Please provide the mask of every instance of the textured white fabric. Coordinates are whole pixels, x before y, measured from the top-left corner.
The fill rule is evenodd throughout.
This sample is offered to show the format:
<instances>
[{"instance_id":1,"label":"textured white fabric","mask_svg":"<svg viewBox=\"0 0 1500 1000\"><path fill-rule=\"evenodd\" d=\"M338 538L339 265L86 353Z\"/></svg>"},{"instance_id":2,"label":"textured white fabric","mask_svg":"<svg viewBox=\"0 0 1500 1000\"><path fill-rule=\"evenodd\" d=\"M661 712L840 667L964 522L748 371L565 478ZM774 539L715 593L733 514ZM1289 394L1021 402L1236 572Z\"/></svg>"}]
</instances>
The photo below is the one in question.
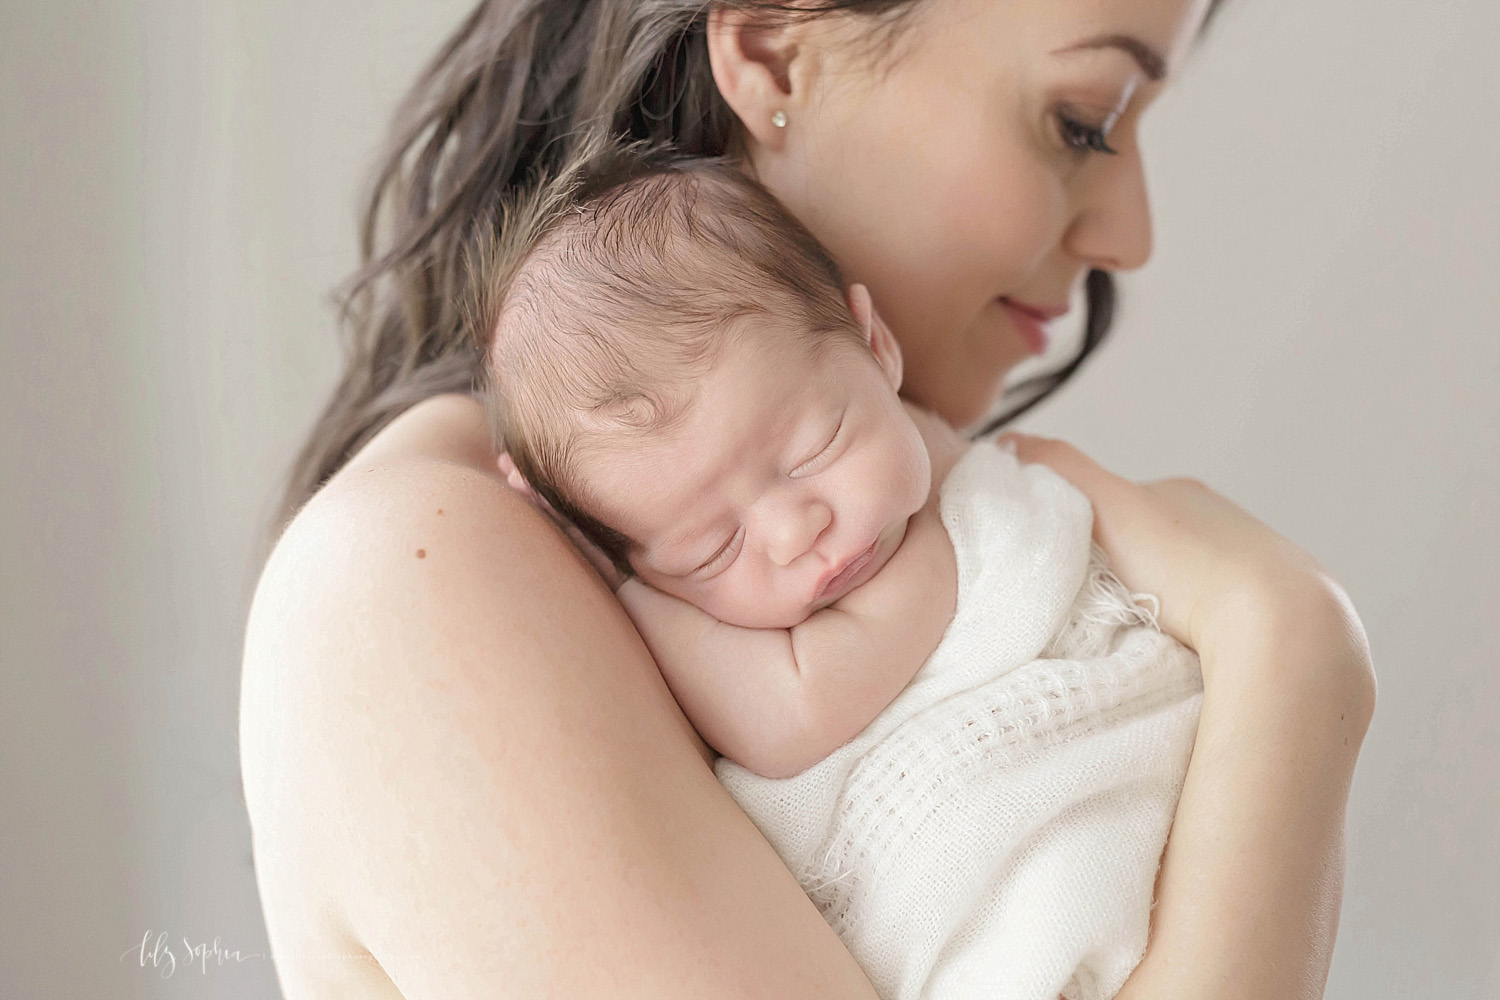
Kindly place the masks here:
<instances>
[{"instance_id":1,"label":"textured white fabric","mask_svg":"<svg viewBox=\"0 0 1500 1000\"><path fill-rule=\"evenodd\" d=\"M763 778L721 757L715 774L770 841L886 1000L1051 1000L1113 997L1144 952L1155 878L1196 731L1202 684L1197 655L1161 632L1114 575L1091 538L1092 510L1079 490L1044 465L1023 465L1009 452L985 442L967 450L942 486L939 512L956 550L958 577L957 611L940 644L903 692L851 741L801 774L783 780Z\"/></svg>"}]
</instances>

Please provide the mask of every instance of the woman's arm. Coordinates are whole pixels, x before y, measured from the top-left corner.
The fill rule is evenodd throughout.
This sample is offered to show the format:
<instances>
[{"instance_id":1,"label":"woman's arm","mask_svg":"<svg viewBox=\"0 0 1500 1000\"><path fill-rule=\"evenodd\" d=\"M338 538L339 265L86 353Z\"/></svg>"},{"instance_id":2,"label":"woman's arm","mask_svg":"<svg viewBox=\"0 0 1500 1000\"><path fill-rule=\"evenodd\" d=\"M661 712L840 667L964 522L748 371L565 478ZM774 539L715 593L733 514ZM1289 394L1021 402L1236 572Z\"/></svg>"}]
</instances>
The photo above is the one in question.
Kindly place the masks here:
<instances>
[{"instance_id":1,"label":"woman's arm","mask_svg":"<svg viewBox=\"0 0 1500 1000\"><path fill-rule=\"evenodd\" d=\"M1117 1000L1265 998L1317 998L1323 995L1338 923L1344 868L1344 813L1356 758L1374 709L1375 683L1365 632L1347 597L1316 560L1199 482L1176 479L1142 486L1112 475L1064 442L1018 435L1018 457L1048 464L1085 492L1095 509L1095 535L1127 585L1159 596L1163 627L1199 651L1205 688L1196 742L1159 875L1150 945Z\"/></svg>"},{"instance_id":2,"label":"woman's arm","mask_svg":"<svg viewBox=\"0 0 1500 1000\"><path fill-rule=\"evenodd\" d=\"M497 996L792 997L874 1000L869 982L765 840L715 780L697 741L619 605L585 562L539 514L496 480L450 463L411 460L345 473L309 503L284 536L261 578L247 636L243 728L246 788L274 953L279 963L298 961L308 938L279 916L278 893L323 897L408 1000ZM277 873L311 873L305 884Z\"/></svg>"},{"instance_id":3,"label":"woman's arm","mask_svg":"<svg viewBox=\"0 0 1500 1000\"><path fill-rule=\"evenodd\" d=\"M1206 688L1193 754L1162 863L1149 951L1116 998L1322 998L1338 925L1344 869L1345 814L1355 761L1374 707L1369 660L1337 625L1341 603L1330 592L1311 586L1301 594L1287 593L1263 607L1246 606L1237 631L1224 633L1219 644L1200 652Z\"/></svg>"}]
</instances>

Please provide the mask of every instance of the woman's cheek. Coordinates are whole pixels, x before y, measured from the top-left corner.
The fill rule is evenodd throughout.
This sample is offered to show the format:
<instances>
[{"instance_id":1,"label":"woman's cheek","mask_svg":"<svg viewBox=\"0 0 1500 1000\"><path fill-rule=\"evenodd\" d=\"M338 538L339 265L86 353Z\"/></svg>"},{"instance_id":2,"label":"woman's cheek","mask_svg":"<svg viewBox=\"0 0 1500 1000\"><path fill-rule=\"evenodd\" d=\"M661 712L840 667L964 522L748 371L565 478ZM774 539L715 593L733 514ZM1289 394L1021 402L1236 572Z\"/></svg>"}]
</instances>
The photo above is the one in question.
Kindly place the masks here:
<instances>
[{"instance_id":1,"label":"woman's cheek","mask_svg":"<svg viewBox=\"0 0 1500 1000\"><path fill-rule=\"evenodd\" d=\"M1006 193L998 211L1009 223L1003 239L1008 259L1029 279L1037 265L1054 252L1059 245L1069 217L1068 194L1057 173L1049 164L1033 161Z\"/></svg>"},{"instance_id":2,"label":"woman's cheek","mask_svg":"<svg viewBox=\"0 0 1500 1000\"><path fill-rule=\"evenodd\" d=\"M1061 214L1058 188L1045 177L1038 177L1035 170L1025 170L1012 182L996 181L983 197L967 207L955 206L954 233L971 259L987 261L993 287L985 289L985 299L1020 290L1017 285L1030 279L1037 267L1054 248L1059 238L1057 220Z\"/></svg>"}]
</instances>

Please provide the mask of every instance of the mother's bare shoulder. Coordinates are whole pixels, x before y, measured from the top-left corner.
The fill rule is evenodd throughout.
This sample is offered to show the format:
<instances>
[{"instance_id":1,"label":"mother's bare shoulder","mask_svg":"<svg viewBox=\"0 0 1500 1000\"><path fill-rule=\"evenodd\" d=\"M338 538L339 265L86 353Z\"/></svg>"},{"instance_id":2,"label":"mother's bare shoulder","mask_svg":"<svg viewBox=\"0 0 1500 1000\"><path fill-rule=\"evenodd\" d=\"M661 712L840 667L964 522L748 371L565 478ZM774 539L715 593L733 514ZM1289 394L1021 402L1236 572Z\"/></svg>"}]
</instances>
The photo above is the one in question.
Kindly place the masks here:
<instances>
[{"instance_id":1,"label":"mother's bare shoulder","mask_svg":"<svg viewBox=\"0 0 1500 1000\"><path fill-rule=\"evenodd\" d=\"M505 908L501 898L474 881L477 868L504 880L523 879L563 847L563 838L522 845L495 832L557 798L559 761L615 757L640 727L678 760L709 754L677 708L627 617L593 569L547 520L501 482L461 463L417 455L349 467L309 501L288 526L265 566L247 625L241 691L240 737L245 799L254 835L257 877L279 973L304 996L342 991L386 996L393 963L418 962L408 974L430 974L415 956L437 954L472 928L492 926ZM514 972L515 955L496 956L461 973L493 985ZM483 941L473 939L463 953L484 953Z\"/></svg>"},{"instance_id":2,"label":"mother's bare shoulder","mask_svg":"<svg viewBox=\"0 0 1500 1000\"><path fill-rule=\"evenodd\" d=\"M549 524L499 480L462 464L421 455L345 469L307 502L287 526L264 567L251 612L248 639L258 640L267 629L280 633L312 625L347 633L353 623L344 621L346 612L411 609L411 601L459 603L472 607L502 593L517 582L551 578L575 587L588 585L587 574L571 580L573 568L589 569ZM386 631L411 619L403 612L394 618L358 623L361 630L373 627Z\"/></svg>"},{"instance_id":3,"label":"mother's bare shoulder","mask_svg":"<svg viewBox=\"0 0 1500 1000\"><path fill-rule=\"evenodd\" d=\"M256 665L255 655L269 646L315 655L320 651L337 661L366 662L408 632L432 652L459 636L432 633L439 620L483 612L504 614L515 592L566 590L579 599L608 595L585 561L550 523L501 481L477 401L448 394L427 400L402 414L367 444L300 509L285 529L265 565L254 598L247 631L246 669Z\"/></svg>"},{"instance_id":4,"label":"mother's bare shoulder","mask_svg":"<svg viewBox=\"0 0 1500 1000\"><path fill-rule=\"evenodd\" d=\"M245 637L242 691L242 739L253 752L256 733L245 729L268 698L279 701L278 710L348 697L349 691L400 690L423 684L448 684L478 670L501 675L510 659L549 658L586 619L600 654L639 661L654 670L627 616L592 567L547 519L496 478L464 464L423 456L407 456L345 469L310 500L287 526L265 565L253 599Z\"/></svg>"}]
</instances>

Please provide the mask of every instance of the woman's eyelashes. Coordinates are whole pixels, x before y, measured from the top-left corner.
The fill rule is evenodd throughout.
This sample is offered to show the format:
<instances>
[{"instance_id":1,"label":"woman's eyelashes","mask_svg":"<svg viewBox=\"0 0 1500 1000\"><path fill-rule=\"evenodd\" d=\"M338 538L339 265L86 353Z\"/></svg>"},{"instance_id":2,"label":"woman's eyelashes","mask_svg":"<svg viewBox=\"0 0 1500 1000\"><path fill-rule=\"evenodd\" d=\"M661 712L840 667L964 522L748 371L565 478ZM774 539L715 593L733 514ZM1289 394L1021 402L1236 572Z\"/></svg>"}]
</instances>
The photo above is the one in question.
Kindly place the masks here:
<instances>
[{"instance_id":1,"label":"woman's eyelashes","mask_svg":"<svg viewBox=\"0 0 1500 1000\"><path fill-rule=\"evenodd\" d=\"M1107 144L1108 133L1118 116L1110 113L1102 125L1089 124L1077 110L1065 105L1057 109L1054 114L1056 119L1060 138L1066 147L1075 154L1082 155L1093 152L1115 155L1119 152Z\"/></svg>"}]
</instances>

